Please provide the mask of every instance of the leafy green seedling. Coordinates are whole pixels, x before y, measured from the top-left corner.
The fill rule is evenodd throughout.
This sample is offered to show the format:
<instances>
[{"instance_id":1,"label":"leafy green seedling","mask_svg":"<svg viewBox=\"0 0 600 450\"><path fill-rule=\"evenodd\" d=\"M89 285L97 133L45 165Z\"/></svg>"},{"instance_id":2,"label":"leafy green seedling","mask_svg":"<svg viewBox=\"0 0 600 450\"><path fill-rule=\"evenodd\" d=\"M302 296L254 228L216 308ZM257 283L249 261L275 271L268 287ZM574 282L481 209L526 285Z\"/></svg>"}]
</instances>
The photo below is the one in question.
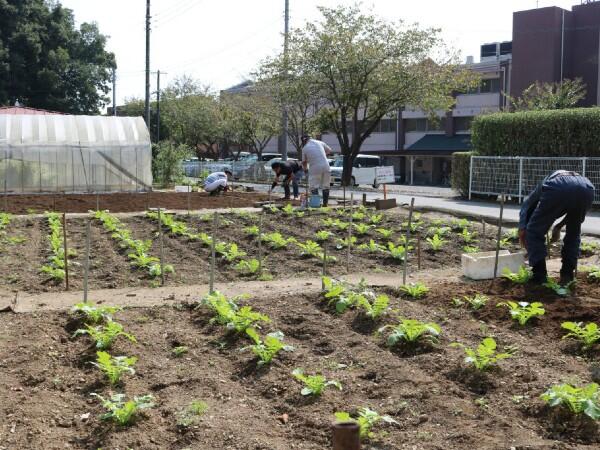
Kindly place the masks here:
<instances>
[{"instance_id":1,"label":"leafy green seedling","mask_svg":"<svg viewBox=\"0 0 600 450\"><path fill-rule=\"evenodd\" d=\"M368 220L371 225L377 225L381 224L384 218L384 215L382 214L374 214L370 216L369 216Z\"/></svg>"},{"instance_id":2,"label":"leafy green seedling","mask_svg":"<svg viewBox=\"0 0 600 450\"><path fill-rule=\"evenodd\" d=\"M257 236L260 234L260 230L258 226L254 225L244 228L244 232L249 236Z\"/></svg>"},{"instance_id":3,"label":"leafy green seedling","mask_svg":"<svg viewBox=\"0 0 600 450\"><path fill-rule=\"evenodd\" d=\"M295 242L295 239L292 237L288 238L284 238L279 232L272 232L274 233L263 234L262 237L263 242L265 242L269 245L271 249L280 249L285 247L289 244Z\"/></svg>"},{"instance_id":4,"label":"leafy green seedling","mask_svg":"<svg viewBox=\"0 0 600 450\"><path fill-rule=\"evenodd\" d=\"M388 254L394 259L402 261L405 259L407 248L403 245L396 245L392 242L388 242Z\"/></svg>"},{"instance_id":5,"label":"leafy green seedling","mask_svg":"<svg viewBox=\"0 0 600 450\"><path fill-rule=\"evenodd\" d=\"M511 242L509 239L505 238L501 238L499 242L499 247L503 249L505 249L510 248L511 244Z\"/></svg>"},{"instance_id":6,"label":"leafy green seedling","mask_svg":"<svg viewBox=\"0 0 600 450\"><path fill-rule=\"evenodd\" d=\"M513 241L517 241L519 238L518 234L518 230L517 228L513 228L508 230L504 233L504 237L509 240Z\"/></svg>"},{"instance_id":7,"label":"leafy green seedling","mask_svg":"<svg viewBox=\"0 0 600 450\"><path fill-rule=\"evenodd\" d=\"M358 415L355 419L347 412L336 412L335 417L338 422L356 422L359 426L359 435L361 439L373 438L374 434L371 430L372 428L377 422L382 421L389 423L397 424L398 422L391 417L386 415L382 416L372 409L365 407L358 410Z\"/></svg>"},{"instance_id":8,"label":"leafy green seedling","mask_svg":"<svg viewBox=\"0 0 600 450\"><path fill-rule=\"evenodd\" d=\"M127 373L134 376L135 372L133 367L137 361L136 357L119 356L113 357L108 353L103 351L97 351L97 360L92 364L101 370L105 374L108 379L110 384L115 384L119 382L122 374Z\"/></svg>"},{"instance_id":9,"label":"leafy green seedling","mask_svg":"<svg viewBox=\"0 0 600 450\"><path fill-rule=\"evenodd\" d=\"M600 394L597 383L591 383L580 388L567 384L561 384L550 387L541 397L549 406L553 407L564 406L572 413L576 415L584 414L594 420L600 420Z\"/></svg>"},{"instance_id":10,"label":"leafy green seedling","mask_svg":"<svg viewBox=\"0 0 600 450\"><path fill-rule=\"evenodd\" d=\"M80 302L76 304L72 307L71 312L82 317L82 319L85 323L92 324L97 324L101 322L112 320L112 315L117 312L122 310L122 308L117 306L100 306L89 303Z\"/></svg>"},{"instance_id":11,"label":"leafy green seedling","mask_svg":"<svg viewBox=\"0 0 600 450\"><path fill-rule=\"evenodd\" d=\"M351 236L349 240L348 238L340 239L341 238L336 239L336 248L339 250L343 249L347 247L349 247L348 246L349 241L352 246L355 246L357 242L357 238L355 236Z\"/></svg>"},{"instance_id":12,"label":"leafy green seedling","mask_svg":"<svg viewBox=\"0 0 600 450\"><path fill-rule=\"evenodd\" d=\"M477 234L475 231L471 232L467 228L463 228L461 233L460 235L463 240L464 243L467 244L473 243Z\"/></svg>"},{"instance_id":13,"label":"leafy green seedling","mask_svg":"<svg viewBox=\"0 0 600 450\"><path fill-rule=\"evenodd\" d=\"M301 391L301 395L306 396L312 395L313 396L320 396L324 389L329 386L332 386L342 391L342 386L339 381L331 380L328 381L323 375L305 375L302 369L296 368L292 373L295 379L303 383L304 387Z\"/></svg>"},{"instance_id":14,"label":"leafy green seedling","mask_svg":"<svg viewBox=\"0 0 600 450\"><path fill-rule=\"evenodd\" d=\"M366 214L360 211L355 211L357 212L352 213L352 219L355 221L360 221L364 220Z\"/></svg>"},{"instance_id":15,"label":"leafy green seedling","mask_svg":"<svg viewBox=\"0 0 600 450\"><path fill-rule=\"evenodd\" d=\"M462 247L463 252L468 254L477 253L481 250L480 249L478 246L471 246L467 245Z\"/></svg>"},{"instance_id":16,"label":"leafy green seedling","mask_svg":"<svg viewBox=\"0 0 600 450\"><path fill-rule=\"evenodd\" d=\"M427 242L431 245L431 250L435 252L440 251L443 247L445 245L446 241L443 239L437 234L430 238L426 238Z\"/></svg>"},{"instance_id":17,"label":"leafy green seedling","mask_svg":"<svg viewBox=\"0 0 600 450\"><path fill-rule=\"evenodd\" d=\"M597 251L600 246L598 243L594 242L582 242L580 245L580 250L582 254L587 255L592 255Z\"/></svg>"},{"instance_id":18,"label":"leafy green seedling","mask_svg":"<svg viewBox=\"0 0 600 450\"><path fill-rule=\"evenodd\" d=\"M206 402L199 400L193 400L183 411L179 412L178 416L177 424L179 427L186 428L196 423L197 419L208 411L208 405Z\"/></svg>"},{"instance_id":19,"label":"leafy green seedling","mask_svg":"<svg viewBox=\"0 0 600 450\"><path fill-rule=\"evenodd\" d=\"M267 323L271 321L268 316L259 313L252 310L252 307L248 306L239 307L236 302L236 298L230 299L218 291L215 291L207 295L202 299L200 304L207 306L215 313L215 317L211 319L211 323L217 323L225 326L228 330L240 333L251 327L258 327L261 322Z\"/></svg>"},{"instance_id":20,"label":"leafy green seedling","mask_svg":"<svg viewBox=\"0 0 600 450\"><path fill-rule=\"evenodd\" d=\"M529 269L524 266L520 266L519 270L515 273L511 272L507 266L503 271L501 276L517 284L525 284L531 279L533 275L530 269Z\"/></svg>"},{"instance_id":21,"label":"leafy green seedling","mask_svg":"<svg viewBox=\"0 0 600 450\"><path fill-rule=\"evenodd\" d=\"M371 225L362 223L356 223L352 225L357 235L364 235L368 233L371 228Z\"/></svg>"},{"instance_id":22,"label":"leafy green seedling","mask_svg":"<svg viewBox=\"0 0 600 450\"><path fill-rule=\"evenodd\" d=\"M545 310L542 303L538 302L529 303L527 302L518 302L508 301L506 302L502 302L497 304L497 306L504 306L508 307L512 319L517 321L521 326L525 325L531 317L537 317L545 314Z\"/></svg>"},{"instance_id":23,"label":"leafy green seedling","mask_svg":"<svg viewBox=\"0 0 600 450\"><path fill-rule=\"evenodd\" d=\"M253 259L244 260L240 260L234 267L235 270L239 272L243 275L253 275L259 272L260 264L258 260L253 258Z\"/></svg>"},{"instance_id":24,"label":"leafy green seedling","mask_svg":"<svg viewBox=\"0 0 600 450\"><path fill-rule=\"evenodd\" d=\"M393 230L385 228L376 228L375 231L380 234L382 238L386 240L390 240L391 239L393 234Z\"/></svg>"},{"instance_id":25,"label":"leafy green seedling","mask_svg":"<svg viewBox=\"0 0 600 450\"><path fill-rule=\"evenodd\" d=\"M296 244L301 250L301 256L312 257L319 257L319 255L323 253L323 249L318 243L308 239L305 243L297 242Z\"/></svg>"},{"instance_id":26,"label":"leafy green seedling","mask_svg":"<svg viewBox=\"0 0 600 450\"><path fill-rule=\"evenodd\" d=\"M464 218L462 219L455 219L451 220L450 225L452 231L458 232L462 232L462 230L471 226L471 222L468 219Z\"/></svg>"},{"instance_id":27,"label":"leafy green seedling","mask_svg":"<svg viewBox=\"0 0 600 450\"><path fill-rule=\"evenodd\" d=\"M546 282L542 285L548 288L555 292L556 295L564 297L571 294L571 289L575 284L575 280L574 280L563 286L561 285L555 280L549 277L548 277Z\"/></svg>"},{"instance_id":28,"label":"leafy green seedling","mask_svg":"<svg viewBox=\"0 0 600 450\"><path fill-rule=\"evenodd\" d=\"M371 253L378 253L383 252L385 251L385 247L377 243L372 239L371 240L370 238L369 243L360 244L357 248L360 250L365 250Z\"/></svg>"},{"instance_id":29,"label":"leafy green seedling","mask_svg":"<svg viewBox=\"0 0 600 450\"><path fill-rule=\"evenodd\" d=\"M121 426L125 426L130 424L140 410L150 408L154 406L154 397L151 395L146 395L138 397L135 397L127 402L125 394L115 394L109 399L104 399L101 395L94 393L90 394L99 399L107 412L101 416L101 420L111 420Z\"/></svg>"},{"instance_id":30,"label":"leafy green seedling","mask_svg":"<svg viewBox=\"0 0 600 450\"><path fill-rule=\"evenodd\" d=\"M224 259L228 262L232 262L236 260L236 259L240 259L247 255L247 253L243 251L239 250L238 246L234 243L229 243L231 244L227 244L227 249L223 251L218 251L218 253L222 255L223 259Z\"/></svg>"},{"instance_id":31,"label":"leafy green seedling","mask_svg":"<svg viewBox=\"0 0 600 450\"><path fill-rule=\"evenodd\" d=\"M562 338L573 338L577 340L581 343L583 352L592 348L600 339L600 330L597 324L592 322L584 326L582 322L562 322L561 327L570 332Z\"/></svg>"},{"instance_id":32,"label":"leafy green seedling","mask_svg":"<svg viewBox=\"0 0 600 450\"><path fill-rule=\"evenodd\" d=\"M460 343L452 343L451 346L455 347L459 347L463 349L466 355L465 362L467 365L472 366L477 370L482 371L486 370L499 361L514 356L514 354L510 352L499 353L496 351L497 347L496 341L491 337L485 337L475 350Z\"/></svg>"},{"instance_id":33,"label":"leafy green seedling","mask_svg":"<svg viewBox=\"0 0 600 450\"><path fill-rule=\"evenodd\" d=\"M322 279L324 287L324 296L329 305L335 304L336 312L341 314L348 309L357 305L362 298L366 299L369 298L375 299L375 293L368 289L363 279L358 285L354 286L346 282L334 280L328 277L323 277Z\"/></svg>"},{"instance_id":34,"label":"leafy green seedling","mask_svg":"<svg viewBox=\"0 0 600 450\"><path fill-rule=\"evenodd\" d=\"M442 332L440 326L435 323L425 323L417 320L400 318L400 322L396 325L387 325L379 329L377 333L383 333L386 329L391 328L392 330L385 343L392 348L402 342L412 344L420 340L426 340L433 344L437 343L439 335Z\"/></svg>"},{"instance_id":35,"label":"leafy green seedling","mask_svg":"<svg viewBox=\"0 0 600 450\"><path fill-rule=\"evenodd\" d=\"M250 349L259 359L258 364L259 367L266 364L270 363L272 360L281 350L286 351L293 351L293 347L283 343L284 334L280 331L267 334L263 341L253 328L246 329L246 333L255 344L244 348L242 350Z\"/></svg>"},{"instance_id":36,"label":"leafy green seedling","mask_svg":"<svg viewBox=\"0 0 600 450\"><path fill-rule=\"evenodd\" d=\"M472 296L464 296L462 300L457 298L452 300L455 306L459 306L465 303L469 304L473 310L477 310L481 308L486 304L489 299L488 297L482 294L478 293Z\"/></svg>"},{"instance_id":37,"label":"leafy green seedling","mask_svg":"<svg viewBox=\"0 0 600 450\"><path fill-rule=\"evenodd\" d=\"M399 288L401 292L405 294L414 299L418 299L424 297L428 293L430 289L424 284L420 282L411 283L404 285Z\"/></svg>"},{"instance_id":38,"label":"leafy green seedling","mask_svg":"<svg viewBox=\"0 0 600 450\"><path fill-rule=\"evenodd\" d=\"M363 295L358 297L357 303L357 307L361 308L364 312L367 317L373 320L377 320L378 319L387 312L389 304L389 296L381 294L377 296L371 302L368 297Z\"/></svg>"},{"instance_id":39,"label":"leafy green seedling","mask_svg":"<svg viewBox=\"0 0 600 450\"><path fill-rule=\"evenodd\" d=\"M175 357L179 357L183 355L184 354L188 353L189 349L187 346L175 346L171 351Z\"/></svg>"},{"instance_id":40,"label":"leafy green seedling","mask_svg":"<svg viewBox=\"0 0 600 450\"><path fill-rule=\"evenodd\" d=\"M109 321L103 325L93 326L88 324L85 329L80 329L76 330L73 336L84 334L89 335L95 342L96 349L105 350L110 348L114 342L119 336L123 336L132 342L137 342L134 336L123 331L123 325L113 321Z\"/></svg>"},{"instance_id":41,"label":"leafy green seedling","mask_svg":"<svg viewBox=\"0 0 600 450\"><path fill-rule=\"evenodd\" d=\"M320 230L322 231L317 231L315 234L315 240L318 242L324 242L330 239L333 235L333 233L329 231L325 230Z\"/></svg>"}]
</instances>

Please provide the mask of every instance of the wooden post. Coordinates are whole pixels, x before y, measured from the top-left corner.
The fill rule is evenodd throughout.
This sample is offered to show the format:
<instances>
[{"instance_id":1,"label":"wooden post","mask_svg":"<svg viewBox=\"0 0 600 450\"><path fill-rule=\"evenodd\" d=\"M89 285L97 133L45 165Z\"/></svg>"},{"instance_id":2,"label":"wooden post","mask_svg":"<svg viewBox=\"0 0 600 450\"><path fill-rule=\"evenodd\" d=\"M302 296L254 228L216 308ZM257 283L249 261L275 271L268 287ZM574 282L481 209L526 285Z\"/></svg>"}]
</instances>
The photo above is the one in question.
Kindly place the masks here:
<instances>
[{"instance_id":1,"label":"wooden post","mask_svg":"<svg viewBox=\"0 0 600 450\"><path fill-rule=\"evenodd\" d=\"M496 248L494 268L494 280L497 276L498 264L499 258L500 244L502 229L503 215L504 203L505 199L503 194L501 197L501 203L500 208L498 228L497 237Z\"/></svg>"},{"instance_id":2,"label":"wooden post","mask_svg":"<svg viewBox=\"0 0 600 450\"><path fill-rule=\"evenodd\" d=\"M484 218L482 216L481 222L482 220L482 238L485 239L486 233L486 223Z\"/></svg>"},{"instance_id":3,"label":"wooden post","mask_svg":"<svg viewBox=\"0 0 600 450\"><path fill-rule=\"evenodd\" d=\"M353 209L351 205L350 212L350 221L348 229L348 235L347 239L348 239L347 245L346 272L350 273L349 269L351 252L351 240L352 236L353 218ZM353 193L351 193L350 196L350 203L352 206L353 202Z\"/></svg>"},{"instance_id":4,"label":"wooden post","mask_svg":"<svg viewBox=\"0 0 600 450\"><path fill-rule=\"evenodd\" d=\"M90 255L90 249L91 219L88 219L86 223L86 249L85 253L84 274L84 283L83 281L84 296L83 300L86 304L88 301L88 287L89 277Z\"/></svg>"},{"instance_id":5,"label":"wooden post","mask_svg":"<svg viewBox=\"0 0 600 450\"><path fill-rule=\"evenodd\" d=\"M363 193L362 196L362 205L365 206L367 205L367 197L366 193Z\"/></svg>"},{"instance_id":6,"label":"wooden post","mask_svg":"<svg viewBox=\"0 0 600 450\"><path fill-rule=\"evenodd\" d=\"M343 200L344 208L345 210L347 206L346 201L346 184L344 183L342 183L343 187Z\"/></svg>"},{"instance_id":7,"label":"wooden post","mask_svg":"<svg viewBox=\"0 0 600 450\"><path fill-rule=\"evenodd\" d=\"M217 212L214 213L213 222L211 242L211 263L210 268L209 289L209 293L213 294L214 290L214 283L215 261L215 246L216 242L217 220L218 222Z\"/></svg>"},{"instance_id":8,"label":"wooden post","mask_svg":"<svg viewBox=\"0 0 600 450\"><path fill-rule=\"evenodd\" d=\"M334 423L332 428L333 438L333 450L360 450L360 440L359 425L355 422L341 422L339 423Z\"/></svg>"},{"instance_id":9,"label":"wooden post","mask_svg":"<svg viewBox=\"0 0 600 450\"><path fill-rule=\"evenodd\" d=\"M323 247L323 252L322 271L322 278L327 276L327 271L326 267L327 259L327 246L326 242L324 242ZM325 288L324 282L322 279L322 290L326 289Z\"/></svg>"},{"instance_id":10,"label":"wooden post","mask_svg":"<svg viewBox=\"0 0 600 450\"><path fill-rule=\"evenodd\" d=\"M161 284L163 287L165 283L164 270L164 247L162 227L162 216L161 209L162 208L158 207L158 225L159 241L160 259L159 263L161 272Z\"/></svg>"},{"instance_id":11,"label":"wooden post","mask_svg":"<svg viewBox=\"0 0 600 450\"><path fill-rule=\"evenodd\" d=\"M4 209L7 213L8 211L8 204L7 185L7 180L6 175L5 173L4 188Z\"/></svg>"},{"instance_id":12,"label":"wooden post","mask_svg":"<svg viewBox=\"0 0 600 450\"><path fill-rule=\"evenodd\" d=\"M190 216L191 204L191 194L192 186L190 185L188 186L187 197L187 207L188 211L187 213L188 217Z\"/></svg>"},{"instance_id":13,"label":"wooden post","mask_svg":"<svg viewBox=\"0 0 600 450\"><path fill-rule=\"evenodd\" d=\"M387 200L387 183L386 185L384 182L383 187L384 200Z\"/></svg>"},{"instance_id":14,"label":"wooden post","mask_svg":"<svg viewBox=\"0 0 600 450\"><path fill-rule=\"evenodd\" d=\"M69 291L69 281L68 258L68 253L67 234L67 230L66 213L63 213L63 246L64 256L65 274L65 278L66 290Z\"/></svg>"},{"instance_id":15,"label":"wooden post","mask_svg":"<svg viewBox=\"0 0 600 450\"><path fill-rule=\"evenodd\" d=\"M97 211L101 210L99 208L99 194L100 193L96 192L96 211Z\"/></svg>"},{"instance_id":16,"label":"wooden post","mask_svg":"<svg viewBox=\"0 0 600 450\"><path fill-rule=\"evenodd\" d=\"M259 267L258 272L259 276L262 275L263 264L262 259L262 231L263 225L264 209L262 209L259 215L259 223L258 244L258 257Z\"/></svg>"},{"instance_id":17,"label":"wooden post","mask_svg":"<svg viewBox=\"0 0 600 450\"><path fill-rule=\"evenodd\" d=\"M418 234L417 239L417 248L418 270L421 270L421 236L422 235Z\"/></svg>"},{"instance_id":18,"label":"wooden post","mask_svg":"<svg viewBox=\"0 0 600 450\"><path fill-rule=\"evenodd\" d=\"M405 249L405 254L403 263L403 285L407 284L406 283L407 271L407 266L410 232L412 222L412 218L414 205L414 196L411 200L408 219L408 224L405 236L406 236Z\"/></svg>"}]
</instances>

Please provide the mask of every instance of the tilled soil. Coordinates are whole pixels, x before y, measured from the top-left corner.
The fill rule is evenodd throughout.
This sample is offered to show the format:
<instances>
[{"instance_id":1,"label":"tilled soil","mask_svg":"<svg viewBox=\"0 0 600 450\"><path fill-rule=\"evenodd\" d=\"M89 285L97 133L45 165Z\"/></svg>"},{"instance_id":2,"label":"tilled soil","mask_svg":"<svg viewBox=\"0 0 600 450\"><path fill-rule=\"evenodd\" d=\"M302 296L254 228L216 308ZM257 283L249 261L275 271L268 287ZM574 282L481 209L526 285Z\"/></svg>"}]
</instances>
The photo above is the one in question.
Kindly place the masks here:
<instances>
[{"instance_id":1,"label":"tilled soil","mask_svg":"<svg viewBox=\"0 0 600 450\"><path fill-rule=\"evenodd\" d=\"M267 200L268 195L263 193L227 192L219 196L211 196L204 192L185 193L165 192L153 192L97 194L50 194L28 195L9 195L1 199L2 211L16 214L41 213L45 211L53 211L71 213L85 213L91 210L99 209L114 212L128 212L143 211L153 207L159 207L167 209L185 210L189 208L193 210L229 207L248 207L253 206L255 202Z\"/></svg>"},{"instance_id":2,"label":"tilled soil","mask_svg":"<svg viewBox=\"0 0 600 450\"><path fill-rule=\"evenodd\" d=\"M398 425L376 425L374 437L363 446L367 449L598 449L600 441L595 424L557 421L568 417L548 410L538 396L554 383L567 382L579 384L590 382L589 363L597 358L597 351L582 356L570 342L561 341L560 323L565 320L600 321L597 297L600 287L587 283L581 275L575 296L562 299L549 294L546 289L515 286L503 281L462 284L440 281L423 300L408 300L385 288L390 295L393 312L374 324L354 310L338 316L317 296L265 292L263 296L243 301L272 319L260 333L281 330L295 351L279 355L270 366L258 368L250 353L240 350L249 343L247 339L226 334L223 328L211 323L206 309L157 307L149 309L130 309L117 314L116 319L137 337L138 344L119 339L111 353L139 357L135 376L125 376L122 385L111 389L89 363L94 355L88 337L71 338L74 327L66 313L0 314L0 368L4 376L0 388L0 448L21 449L105 448L168 449L330 449L330 427L334 412L369 407L398 421ZM382 325L396 323L395 315L438 323L443 329L438 345L390 350L384 344L384 337L373 333ZM151 393L157 405L145 412L132 427L120 428L98 419L102 411L92 391L106 396L111 392L125 392L130 396ZM483 375L465 369L463 350L448 345L456 341L474 347L486 336L493 336L501 348L508 345L518 349L516 355ZM300 396L301 385L289 374L298 366L310 374L318 372L343 384L342 392L329 387L318 400ZM547 313L524 327L513 325L506 310L495 305L506 299L544 302ZM489 295L488 304L478 311L452 306L450 299L477 292ZM194 400L206 401L209 409L189 427L177 426L182 411ZM172 355L173 347L187 345L190 351L178 358Z\"/></svg>"}]
</instances>

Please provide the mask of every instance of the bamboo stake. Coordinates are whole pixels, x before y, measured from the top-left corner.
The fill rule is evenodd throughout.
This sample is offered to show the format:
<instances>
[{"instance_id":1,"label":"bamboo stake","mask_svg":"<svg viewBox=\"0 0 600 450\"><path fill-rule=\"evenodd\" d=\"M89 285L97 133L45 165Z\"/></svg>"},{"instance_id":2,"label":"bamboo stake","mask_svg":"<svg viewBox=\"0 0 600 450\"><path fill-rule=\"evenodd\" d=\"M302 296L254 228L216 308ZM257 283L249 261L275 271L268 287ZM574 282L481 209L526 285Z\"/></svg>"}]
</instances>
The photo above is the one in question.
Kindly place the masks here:
<instances>
[{"instance_id":1,"label":"bamboo stake","mask_svg":"<svg viewBox=\"0 0 600 450\"><path fill-rule=\"evenodd\" d=\"M190 216L191 204L191 195L192 185L188 186L187 197L187 209L188 209L187 213L188 217Z\"/></svg>"},{"instance_id":2,"label":"bamboo stake","mask_svg":"<svg viewBox=\"0 0 600 450\"><path fill-rule=\"evenodd\" d=\"M327 276L327 271L326 267L327 259L327 246L325 242L323 245L323 253L322 272L322 290L326 289L325 288L325 284L323 280L323 278Z\"/></svg>"},{"instance_id":3,"label":"bamboo stake","mask_svg":"<svg viewBox=\"0 0 600 450\"><path fill-rule=\"evenodd\" d=\"M68 253L67 234L67 230L66 213L63 213L63 244L64 256L65 274L65 278L66 290L69 291L69 281L68 258Z\"/></svg>"},{"instance_id":4,"label":"bamboo stake","mask_svg":"<svg viewBox=\"0 0 600 450\"><path fill-rule=\"evenodd\" d=\"M503 217L504 203L505 199L503 194L501 197L501 203L500 208L498 228L497 237L496 248L493 278L496 279L497 275L499 256L500 246L500 242L502 230Z\"/></svg>"},{"instance_id":5,"label":"bamboo stake","mask_svg":"<svg viewBox=\"0 0 600 450\"><path fill-rule=\"evenodd\" d=\"M101 210L99 208L99 194L100 193L96 192L96 211L97 211Z\"/></svg>"},{"instance_id":6,"label":"bamboo stake","mask_svg":"<svg viewBox=\"0 0 600 450\"><path fill-rule=\"evenodd\" d=\"M90 243L91 225L91 221L89 218L86 223L86 249L85 253L84 276L84 280L83 284L84 292L84 300L83 298L84 303L88 303L88 285L89 277L90 255Z\"/></svg>"},{"instance_id":7,"label":"bamboo stake","mask_svg":"<svg viewBox=\"0 0 600 450\"><path fill-rule=\"evenodd\" d=\"M8 211L8 204L7 185L7 180L5 177L4 184L4 209L7 213ZM6 174L5 175L6 177Z\"/></svg>"},{"instance_id":8,"label":"bamboo stake","mask_svg":"<svg viewBox=\"0 0 600 450\"><path fill-rule=\"evenodd\" d=\"M405 253L403 264L403 285L406 285L407 269L408 251L409 247L410 229L411 229L412 219L414 204L414 197L412 197L411 200L408 219L408 224L406 232Z\"/></svg>"},{"instance_id":9,"label":"bamboo stake","mask_svg":"<svg viewBox=\"0 0 600 450\"><path fill-rule=\"evenodd\" d=\"M420 233L417 237L417 255L418 269L420 272L421 268L421 236Z\"/></svg>"},{"instance_id":10,"label":"bamboo stake","mask_svg":"<svg viewBox=\"0 0 600 450\"><path fill-rule=\"evenodd\" d=\"M482 216L481 222L482 220L482 238L485 239L486 233L486 223L484 218Z\"/></svg>"},{"instance_id":11,"label":"bamboo stake","mask_svg":"<svg viewBox=\"0 0 600 450\"><path fill-rule=\"evenodd\" d=\"M214 291L214 283L215 261L215 251L216 237L218 217L217 216L217 212L214 213L213 222L211 242L211 262L210 269L209 288L209 292L211 295Z\"/></svg>"},{"instance_id":12,"label":"bamboo stake","mask_svg":"<svg viewBox=\"0 0 600 450\"><path fill-rule=\"evenodd\" d=\"M264 208L259 215L259 224L258 245L258 257L259 267L258 272L259 276L262 275L263 264L262 259L263 259L262 254L263 253L262 248L262 234L263 226Z\"/></svg>"},{"instance_id":13,"label":"bamboo stake","mask_svg":"<svg viewBox=\"0 0 600 450\"><path fill-rule=\"evenodd\" d=\"M353 202L353 193L351 193L350 196L350 202L351 206L350 211L350 223L348 229L348 240L347 245L346 272L349 273L350 271L349 267L350 263L351 250L351 246L353 222L353 211L352 213L353 206L352 208Z\"/></svg>"},{"instance_id":14,"label":"bamboo stake","mask_svg":"<svg viewBox=\"0 0 600 450\"><path fill-rule=\"evenodd\" d=\"M162 227L162 216L161 209L162 208L158 207L158 224L159 242L160 258L159 265L160 263L161 279L161 285L165 285L164 268L164 247Z\"/></svg>"}]
</instances>

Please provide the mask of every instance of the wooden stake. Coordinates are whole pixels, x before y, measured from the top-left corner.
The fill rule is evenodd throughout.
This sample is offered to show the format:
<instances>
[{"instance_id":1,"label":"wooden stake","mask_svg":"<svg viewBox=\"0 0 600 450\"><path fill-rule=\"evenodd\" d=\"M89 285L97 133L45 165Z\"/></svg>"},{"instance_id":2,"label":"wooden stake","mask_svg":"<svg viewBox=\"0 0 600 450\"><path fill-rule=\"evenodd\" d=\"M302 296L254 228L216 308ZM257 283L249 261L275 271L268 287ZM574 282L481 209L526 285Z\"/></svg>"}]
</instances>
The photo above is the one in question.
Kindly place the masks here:
<instances>
[{"instance_id":1,"label":"wooden stake","mask_svg":"<svg viewBox=\"0 0 600 450\"><path fill-rule=\"evenodd\" d=\"M97 211L101 210L99 208L99 194L97 191L96 196L96 211Z\"/></svg>"},{"instance_id":2,"label":"wooden stake","mask_svg":"<svg viewBox=\"0 0 600 450\"><path fill-rule=\"evenodd\" d=\"M345 183L341 183L343 184L343 199L344 209L348 208L347 207L346 200L346 185Z\"/></svg>"},{"instance_id":3,"label":"wooden stake","mask_svg":"<svg viewBox=\"0 0 600 450\"><path fill-rule=\"evenodd\" d=\"M214 290L214 283L215 261L215 251L216 237L218 217L217 216L217 212L214 213L213 222L211 242L211 263L210 268L209 289L209 293L213 294Z\"/></svg>"},{"instance_id":4,"label":"wooden stake","mask_svg":"<svg viewBox=\"0 0 600 450\"><path fill-rule=\"evenodd\" d=\"M4 209L7 213L8 211L8 203L7 186L7 182L6 175L5 173L4 188Z\"/></svg>"},{"instance_id":5,"label":"wooden stake","mask_svg":"<svg viewBox=\"0 0 600 450\"><path fill-rule=\"evenodd\" d=\"M482 238L485 239L486 233L486 223L484 218L481 219L482 223Z\"/></svg>"},{"instance_id":6,"label":"wooden stake","mask_svg":"<svg viewBox=\"0 0 600 450\"><path fill-rule=\"evenodd\" d=\"M418 269L420 272L421 268L421 236L420 233L417 237L417 255Z\"/></svg>"},{"instance_id":7,"label":"wooden stake","mask_svg":"<svg viewBox=\"0 0 600 450\"><path fill-rule=\"evenodd\" d=\"M353 223L353 214L352 207L351 205L350 212L350 221L348 229L348 240L347 245L346 272L350 274L349 264L350 266L351 244L352 233ZM350 203L352 206L353 202L353 193L351 193L350 196Z\"/></svg>"},{"instance_id":8,"label":"wooden stake","mask_svg":"<svg viewBox=\"0 0 600 450\"><path fill-rule=\"evenodd\" d=\"M323 256L322 269L322 290L326 289L325 288L325 284L323 280L323 277L326 277L327 275L326 262L327 264L327 246L325 242L323 245Z\"/></svg>"},{"instance_id":9,"label":"wooden stake","mask_svg":"<svg viewBox=\"0 0 600 450\"><path fill-rule=\"evenodd\" d=\"M502 228L503 217L504 203L505 199L503 194L501 197L501 203L500 208L498 228L497 237L496 248L493 278L495 279L497 277L498 263L499 259L500 243Z\"/></svg>"},{"instance_id":10,"label":"wooden stake","mask_svg":"<svg viewBox=\"0 0 600 450\"><path fill-rule=\"evenodd\" d=\"M408 224L406 232L405 253L403 264L403 285L407 284L406 283L407 271L407 264L409 248L410 228L411 230L412 219L414 204L414 196L411 200L408 219Z\"/></svg>"},{"instance_id":11,"label":"wooden stake","mask_svg":"<svg viewBox=\"0 0 600 450\"><path fill-rule=\"evenodd\" d=\"M66 290L69 291L69 281L68 258L68 253L67 234L67 230L66 213L63 213L63 244L64 256L65 274L65 278Z\"/></svg>"},{"instance_id":12,"label":"wooden stake","mask_svg":"<svg viewBox=\"0 0 600 450\"><path fill-rule=\"evenodd\" d=\"M332 425L333 443L333 450L360 450L360 434L359 432L360 428L356 422L337 422Z\"/></svg>"},{"instance_id":13,"label":"wooden stake","mask_svg":"<svg viewBox=\"0 0 600 450\"><path fill-rule=\"evenodd\" d=\"M191 195L192 185L188 186L187 197L187 207L188 211L187 213L188 217L190 216L191 204Z\"/></svg>"},{"instance_id":14,"label":"wooden stake","mask_svg":"<svg viewBox=\"0 0 600 450\"><path fill-rule=\"evenodd\" d=\"M383 184L383 188L384 200L387 200L387 184Z\"/></svg>"},{"instance_id":15,"label":"wooden stake","mask_svg":"<svg viewBox=\"0 0 600 450\"><path fill-rule=\"evenodd\" d=\"M88 301L88 285L89 277L90 255L90 245L91 223L91 219L88 219L86 223L86 249L85 253L84 274L84 283L83 281L84 296L83 300L86 304Z\"/></svg>"},{"instance_id":16,"label":"wooden stake","mask_svg":"<svg viewBox=\"0 0 600 450\"><path fill-rule=\"evenodd\" d=\"M264 209L260 211L259 218L259 224L258 245L258 257L259 267L258 272L259 276L262 275L263 264L262 259L262 231L263 225Z\"/></svg>"},{"instance_id":17,"label":"wooden stake","mask_svg":"<svg viewBox=\"0 0 600 450\"><path fill-rule=\"evenodd\" d=\"M160 261L159 261L161 273L161 285L165 285L164 268L164 247L162 227L162 216L161 209L162 208L158 207L158 225L159 241Z\"/></svg>"}]
</instances>

